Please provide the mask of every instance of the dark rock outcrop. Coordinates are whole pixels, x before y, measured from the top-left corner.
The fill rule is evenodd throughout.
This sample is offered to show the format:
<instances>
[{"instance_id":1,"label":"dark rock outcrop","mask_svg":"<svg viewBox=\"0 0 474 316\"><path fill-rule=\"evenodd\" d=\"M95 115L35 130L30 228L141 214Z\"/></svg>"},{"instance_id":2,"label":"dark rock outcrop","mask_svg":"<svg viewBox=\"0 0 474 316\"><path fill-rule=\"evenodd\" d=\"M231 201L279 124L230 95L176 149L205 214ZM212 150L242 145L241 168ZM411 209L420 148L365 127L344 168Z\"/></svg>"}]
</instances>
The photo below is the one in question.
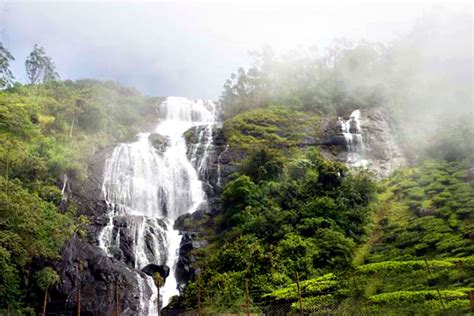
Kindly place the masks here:
<instances>
[{"instance_id":1,"label":"dark rock outcrop","mask_svg":"<svg viewBox=\"0 0 474 316\"><path fill-rule=\"evenodd\" d=\"M115 284L118 288L121 315L136 315L140 307L138 279L145 277L144 273L133 271L123 263L113 258L108 257L103 251L96 246L83 241L75 236L63 246L62 259L55 267L60 273L61 280L52 296L52 300L58 302L64 301L64 304L50 304L48 308L49 313L62 313L65 309L74 310L76 302L75 297L79 289L83 298L81 302L81 312L90 315L111 315L114 311ZM151 296L151 289L145 284L147 293Z\"/></svg>"},{"instance_id":2,"label":"dark rock outcrop","mask_svg":"<svg viewBox=\"0 0 474 316\"><path fill-rule=\"evenodd\" d=\"M142 273L143 272L148 275L153 277L155 273L159 273L163 279L165 279L169 276L170 272L170 268L166 265L163 265L149 264L142 269Z\"/></svg>"},{"instance_id":3,"label":"dark rock outcrop","mask_svg":"<svg viewBox=\"0 0 474 316\"><path fill-rule=\"evenodd\" d=\"M156 133L153 133L149 135L149 139L151 143L160 153L164 152L167 146L168 146L169 140L167 137Z\"/></svg>"},{"instance_id":4,"label":"dark rock outcrop","mask_svg":"<svg viewBox=\"0 0 474 316\"><path fill-rule=\"evenodd\" d=\"M176 277L178 284L178 288L181 293L189 281L194 279L196 271L192 264L197 261L196 256L192 254L192 250L196 249L201 248L207 245L207 239L202 238L202 234L190 232L184 232L180 246L179 252L179 256L176 268Z\"/></svg>"}]
</instances>

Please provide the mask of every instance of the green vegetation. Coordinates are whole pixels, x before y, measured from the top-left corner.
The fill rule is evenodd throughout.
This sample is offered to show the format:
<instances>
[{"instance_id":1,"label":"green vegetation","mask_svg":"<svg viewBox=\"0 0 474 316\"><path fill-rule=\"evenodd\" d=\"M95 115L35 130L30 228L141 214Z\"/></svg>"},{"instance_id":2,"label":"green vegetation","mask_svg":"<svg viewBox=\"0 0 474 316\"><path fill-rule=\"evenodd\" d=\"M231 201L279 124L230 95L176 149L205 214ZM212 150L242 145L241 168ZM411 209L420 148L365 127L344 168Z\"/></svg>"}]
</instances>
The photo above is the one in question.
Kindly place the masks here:
<instances>
[{"instance_id":1,"label":"green vegetation","mask_svg":"<svg viewBox=\"0 0 474 316\"><path fill-rule=\"evenodd\" d=\"M418 257L433 259L455 256L460 257L474 254L474 244L471 237L474 230L474 182L469 170L469 165L465 162L425 161L416 167L403 169L396 172L386 184L386 190L381 198L388 206L390 210L384 220L380 223L383 233L379 242L374 245L368 260L373 261L398 260L412 260Z\"/></svg>"},{"instance_id":2,"label":"green vegetation","mask_svg":"<svg viewBox=\"0 0 474 316\"><path fill-rule=\"evenodd\" d=\"M28 57L25 62L26 71L31 84L35 84L40 82L44 82L59 79L59 74L56 72L54 63L50 57L46 55L44 48L37 45L35 45L32 51Z\"/></svg>"},{"instance_id":3,"label":"green vegetation","mask_svg":"<svg viewBox=\"0 0 474 316\"><path fill-rule=\"evenodd\" d=\"M237 74L232 74L230 79L226 82L220 99L223 106L225 116L230 117L250 109L266 107L273 104L281 104L295 109L312 112L328 114L343 113L349 109L379 106L384 101L381 86L376 80L360 80L363 78L376 77L380 71L382 47L378 44L364 43L357 45L344 41L340 41L325 56L321 56L296 49L281 58L277 58L270 47L266 47L260 52L254 53L254 65L247 70L239 68Z\"/></svg>"},{"instance_id":4,"label":"green vegetation","mask_svg":"<svg viewBox=\"0 0 474 316\"><path fill-rule=\"evenodd\" d=\"M202 285L206 290L207 296L203 299L210 312L227 311L244 301L243 285L246 279L250 280L252 302L261 304L269 299L266 294L277 288L292 283L297 272L304 281L325 274L351 268L355 247L363 241L371 213L370 203L375 196L375 185L366 172L350 173L344 165L324 159L316 149L303 149L291 152L260 146L250 152L240 166L240 171L226 186L222 194L223 214L214 219L213 237L209 245L196 253L201 259L198 263L201 270ZM303 283L304 291L322 291L334 286L333 276ZM286 124L286 110L277 118L271 118L274 124ZM190 285L185 296L192 297L197 286ZM293 137L289 134L282 134L283 141L289 141ZM242 119L240 114L233 121ZM252 113L242 117L247 119ZM273 125L268 124L269 131Z\"/></svg>"},{"instance_id":5,"label":"green vegetation","mask_svg":"<svg viewBox=\"0 0 474 316\"><path fill-rule=\"evenodd\" d=\"M38 266L58 260L61 247L75 232L81 234L87 219L79 214L73 200L64 201L60 189L65 174L75 181L88 181L88 164L92 154L120 140L131 139L153 116L158 99L145 97L134 90L109 82L101 82L90 80L74 81L48 81L44 84L23 86L19 84L0 92L0 256L0 308L18 309L40 304L45 287L36 287L34 280L42 281L42 274L36 275Z\"/></svg>"},{"instance_id":6,"label":"green vegetation","mask_svg":"<svg viewBox=\"0 0 474 316\"><path fill-rule=\"evenodd\" d=\"M285 310L297 312L300 308L295 275L300 275L301 305L306 312L391 314L404 313L423 314L444 311L469 312L468 292L474 290L473 247L472 243L474 186L469 157L461 154L463 138L447 142L442 133L420 157L435 151L439 160L424 160L413 167L400 169L389 179L374 184L370 174L359 171L350 171L343 165L324 159L308 140L319 138L324 117L311 111L304 111L289 107L271 106L242 112L224 122L224 132L234 153L243 159L238 162L238 171L227 184L222 193L223 213L213 218L206 217L198 223L210 237L209 246L194 251L200 273L200 283L190 283L181 302L188 308L196 307L196 290L200 287L202 305L206 313L245 312L245 281L249 281L250 311L259 312L284 306ZM459 149L451 161L442 160L452 147Z\"/></svg>"},{"instance_id":7,"label":"green vegetation","mask_svg":"<svg viewBox=\"0 0 474 316\"><path fill-rule=\"evenodd\" d=\"M6 47L3 46L3 43L0 42L0 90L2 90L9 87L13 85L14 81L14 77L9 67L10 67L10 61L14 61L15 60L13 56Z\"/></svg>"},{"instance_id":8,"label":"green vegetation","mask_svg":"<svg viewBox=\"0 0 474 316\"><path fill-rule=\"evenodd\" d=\"M245 150L257 147L263 146L275 148L286 148L299 145L307 139L316 138L320 133L320 116L306 113L282 107L273 106L267 109L255 109L251 111L245 112L226 121L224 125L224 132L229 143L233 148L241 148Z\"/></svg>"}]
</instances>

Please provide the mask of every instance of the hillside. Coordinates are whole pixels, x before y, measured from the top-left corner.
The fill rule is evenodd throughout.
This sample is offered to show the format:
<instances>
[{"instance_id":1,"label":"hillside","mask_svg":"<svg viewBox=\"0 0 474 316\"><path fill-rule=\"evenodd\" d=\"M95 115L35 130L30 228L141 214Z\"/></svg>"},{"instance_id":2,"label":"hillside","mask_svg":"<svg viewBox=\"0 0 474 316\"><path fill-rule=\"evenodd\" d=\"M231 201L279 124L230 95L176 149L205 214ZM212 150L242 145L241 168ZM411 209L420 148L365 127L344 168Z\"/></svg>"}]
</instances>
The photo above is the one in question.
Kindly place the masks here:
<instances>
[{"instance_id":1,"label":"hillside","mask_svg":"<svg viewBox=\"0 0 474 316\"><path fill-rule=\"evenodd\" d=\"M86 215L90 213L80 195L80 190L71 191L73 181L75 189L88 186L95 178L91 166L91 156L119 141L128 141L148 123L149 116L156 112L155 107L159 99L142 96L137 91L113 83L90 80L74 81L52 81L39 85L17 85L0 93L0 202L0 250L1 254L0 306L16 309L38 306L42 296L41 277L51 275L50 268L60 257L60 250L64 243L74 235L85 236L89 219Z\"/></svg>"},{"instance_id":2,"label":"hillside","mask_svg":"<svg viewBox=\"0 0 474 316\"><path fill-rule=\"evenodd\" d=\"M301 279L302 304L304 312L329 313L437 313L443 311L469 312L470 308L469 294L473 289L473 214L474 188L471 159L452 161L424 159L398 170L390 177L377 181L372 174L356 169L350 170L344 165L328 159L334 159L347 150L343 144L328 144L325 139L331 138L327 123L333 121L331 117L281 107L250 110L226 120L223 125L223 135L228 141L228 147L220 147L219 161L228 169L228 181L221 191L222 212L212 211L182 218L179 225L193 241L185 246L195 248L184 256L196 272L191 274L191 280L198 272L199 278L189 284L181 299L172 304L170 311L196 308L197 291L201 291L201 307L206 314L225 312L246 312L246 283L248 287L248 308L254 312L299 311L296 275ZM377 132L371 131L363 137L375 138ZM441 143L432 146L440 149Z\"/></svg>"}]
</instances>

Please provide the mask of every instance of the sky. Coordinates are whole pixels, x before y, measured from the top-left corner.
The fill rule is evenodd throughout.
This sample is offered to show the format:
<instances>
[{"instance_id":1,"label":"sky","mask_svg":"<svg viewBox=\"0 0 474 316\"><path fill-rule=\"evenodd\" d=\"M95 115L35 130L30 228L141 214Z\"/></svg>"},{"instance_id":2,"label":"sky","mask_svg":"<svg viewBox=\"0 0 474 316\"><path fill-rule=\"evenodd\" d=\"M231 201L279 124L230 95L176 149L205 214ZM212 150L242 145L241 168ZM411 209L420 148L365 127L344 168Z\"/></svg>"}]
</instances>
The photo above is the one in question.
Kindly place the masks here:
<instances>
[{"instance_id":1,"label":"sky","mask_svg":"<svg viewBox=\"0 0 474 316\"><path fill-rule=\"evenodd\" d=\"M321 52L327 49L335 39L346 38L354 42L364 40L388 43L409 32L413 25L437 5L426 1L416 4L402 1L397 3L380 2L376 3L334 2L182 2L124 2L100 1L74 2L12 1L0 0L0 39L16 58L11 67L17 80L26 82L24 60L36 43L44 47L48 55L52 57L62 79L74 79L91 78L116 81L136 88L146 94L162 96L174 95L192 98L218 98L225 80L240 66L249 66L251 62L249 53L270 44L278 53L301 45L318 47Z\"/></svg>"}]
</instances>

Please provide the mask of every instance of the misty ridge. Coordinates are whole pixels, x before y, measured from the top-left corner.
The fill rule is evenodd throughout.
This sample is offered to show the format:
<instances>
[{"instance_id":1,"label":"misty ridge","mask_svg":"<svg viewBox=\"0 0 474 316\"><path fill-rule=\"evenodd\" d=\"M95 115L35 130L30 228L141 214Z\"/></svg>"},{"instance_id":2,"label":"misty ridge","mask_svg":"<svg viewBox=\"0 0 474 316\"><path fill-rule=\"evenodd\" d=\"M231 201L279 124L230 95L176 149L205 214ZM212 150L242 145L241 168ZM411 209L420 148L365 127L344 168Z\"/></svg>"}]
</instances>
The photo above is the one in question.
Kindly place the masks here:
<instances>
[{"instance_id":1,"label":"misty ridge","mask_svg":"<svg viewBox=\"0 0 474 316\"><path fill-rule=\"evenodd\" d=\"M326 114L347 116L350 109L381 106L388 108L401 127L400 140L412 148L423 148L428 143L437 141L436 131L449 129L453 126L462 126L465 130L456 129L451 137L464 137L466 144L466 153L471 150L473 112L472 77L472 15L467 6L443 5L432 8L417 18L410 31L404 32L395 39L387 43L372 42L363 40L354 42L349 38L337 38L327 45L309 42L296 47L280 47L276 49L269 45L253 48L249 54L250 66L243 65L227 81L219 93L219 78L225 77L224 69L229 69L233 56L220 53L219 61L227 66L205 72L198 70L216 53L212 47L208 51L209 55L205 57L193 54L185 57L180 53L172 59L158 54L154 59L146 48L145 33L139 38L133 38L133 31L141 30L142 24L151 22L150 16L141 9L156 10L160 7L137 6L132 8L134 13L143 15L144 22L126 32L114 21L108 29L99 28L96 35L92 29L85 28L91 34L90 43L95 52L104 40L104 47L109 47L108 76L122 82L139 78L141 70L145 71L137 82L145 82L136 88L146 87L150 69L155 70L162 88L166 94L167 85L176 82L185 96L197 74L201 72L200 89L219 95L223 110L228 117L248 109L278 104L306 110L311 109ZM55 25L63 24L68 32L76 33L83 38L85 31L74 27L48 12L44 18ZM91 4L98 7L98 12L106 12L109 8L117 16L126 19L126 6L107 6ZM203 14L203 18L219 16L228 17L222 7L213 11L206 7L209 12L197 9L196 14ZM194 42L177 31L175 44L183 46L183 52ZM90 64L85 67L101 69L94 58L89 58ZM249 11L239 12L238 18L249 14L253 20L256 13ZM116 60L121 56L135 58L133 63ZM67 16L75 16L64 5L59 9ZM174 64L187 68L187 72L176 73ZM131 40L110 42L120 34ZM234 36L245 36L245 32L236 28ZM98 22L93 18L98 14L91 14L90 23L95 26ZM83 16L84 7L78 6L78 18ZM46 47L48 51L69 46L65 44L57 47ZM16 77L22 78L21 70L14 67ZM64 68L73 67L63 64L58 64L59 73ZM169 24L164 24L160 34L164 33ZM172 44L169 37L161 45ZM216 72L220 75L211 79L210 74ZM20 56L16 56L16 63L21 65ZM36 6L31 6L26 12L33 11ZM291 16L292 20L297 21L299 16ZM265 11L261 11L262 17L265 22ZM135 62L139 68L130 68ZM316 28L313 32L325 32ZM109 40L98 36L110 36ZM60 56L68 53L61 50ZM167 88L175 93L176 88ZM186 34L191 34L192 30L186 30ZM115 26L117 34L112 33ZM282 28L275 28L276 33ZM132 50L134 55L127 55ZM269 10L268 15L275 13Z\"/></svg>"},{"instance_id":2,"label":"misty ridge","mask_svg":"<svg viewBox=\"0 0 474 316\"><path fill-rule=\"evenodd\" d=\"M325 114L347 116L355 108L385 107L389 109L401 128L399 135L409 150L422 150L433 143L457 140L464 144L462 149L452 145L452 155L471 156L474 152L473 136L474 130L472 24L472 17L469 12L457 12L449 14L437 12L419 19L411 32L388 44L373 43L365 41L354 43L346 39L337 39L332 47L323 52L313 48L298 47L277 56L270 46L250 54L254 57L254 65L246 70L242 67L227 80L220 100L224 105L224 113L230 116L253 107L264 107L270 104L284 104L298 109L311 110Z\"/></svg>"}]
</instances>

